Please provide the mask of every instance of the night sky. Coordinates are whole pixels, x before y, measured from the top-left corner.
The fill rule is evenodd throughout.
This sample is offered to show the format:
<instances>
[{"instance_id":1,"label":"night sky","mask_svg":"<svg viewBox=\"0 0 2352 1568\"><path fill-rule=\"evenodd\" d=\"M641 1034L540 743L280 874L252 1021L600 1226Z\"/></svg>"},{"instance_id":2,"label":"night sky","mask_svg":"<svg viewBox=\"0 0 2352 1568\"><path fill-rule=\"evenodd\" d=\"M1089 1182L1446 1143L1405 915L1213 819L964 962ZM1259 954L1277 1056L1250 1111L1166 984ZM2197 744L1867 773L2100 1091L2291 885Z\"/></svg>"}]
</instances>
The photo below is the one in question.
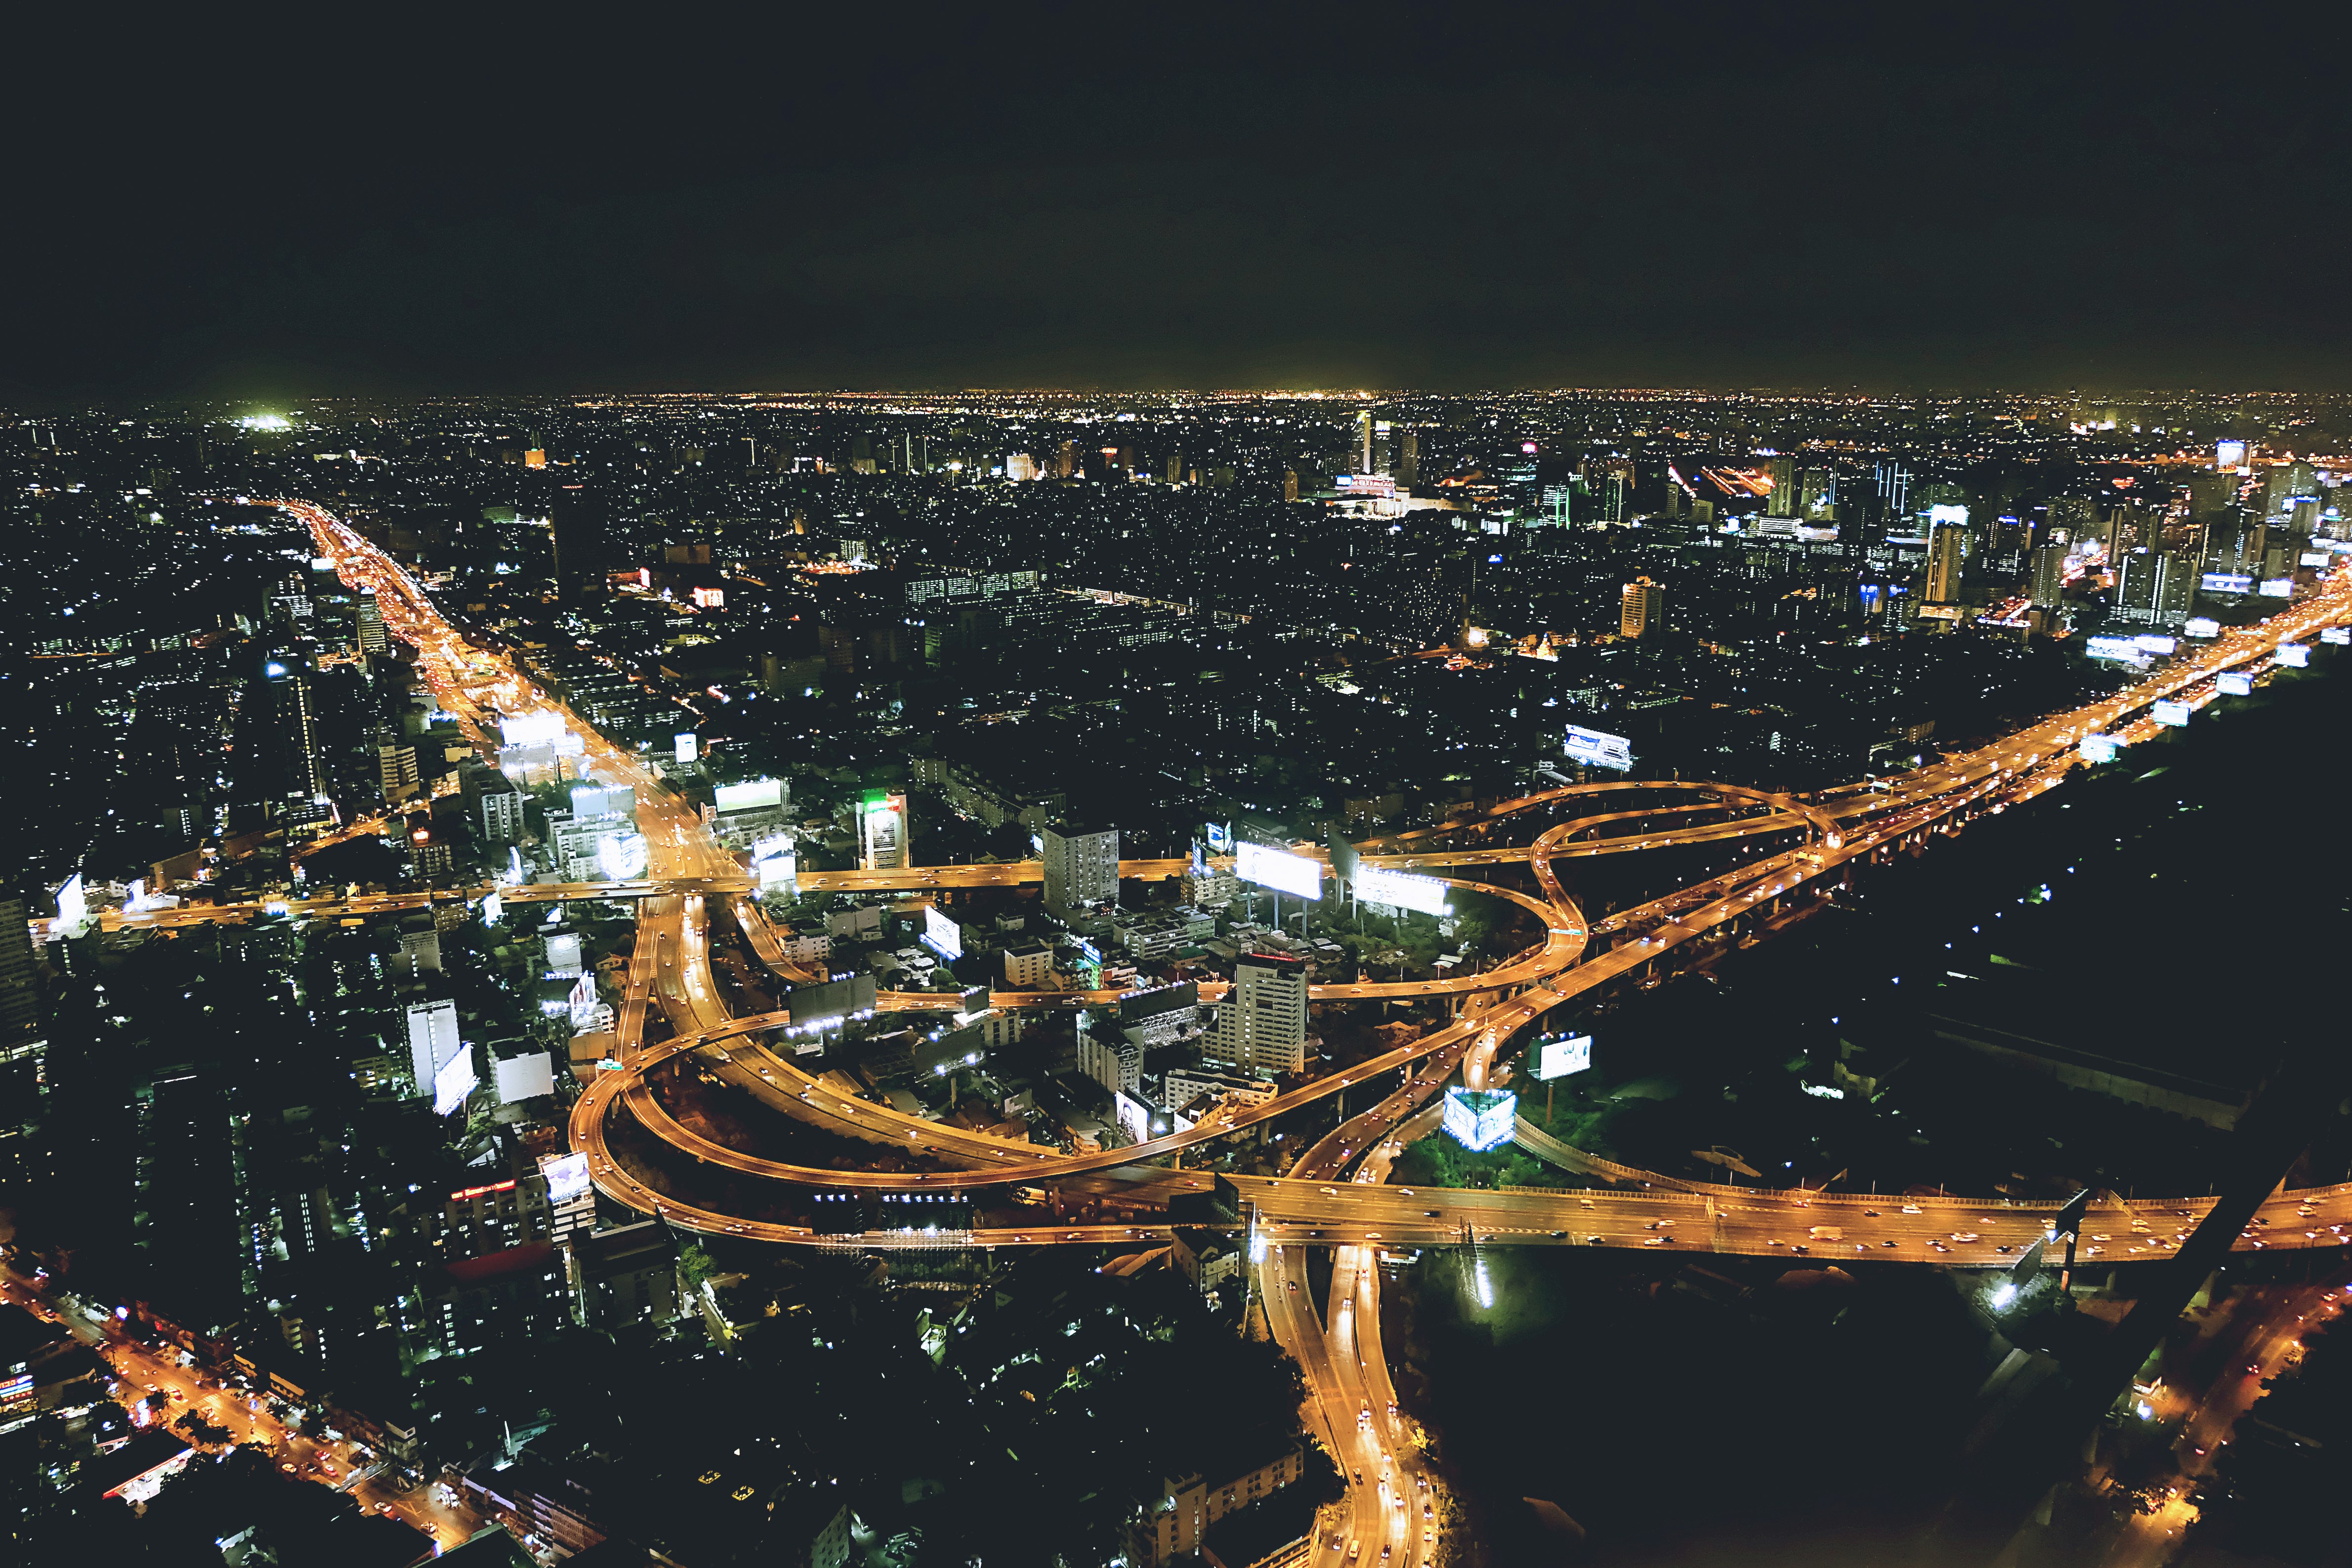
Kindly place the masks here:
<instances>
[{"instance_id":1,"label":"night sky","mask_svg":"<svg viewBox=\"0 0 2352 1568\"><path fill-rule=\"evenodd\" d=\"M1360 5L1339 8L776 8L753 24L662 9L330 13L36 26L16 35L9 84L0 399L467 394L701 387L1820 385L1887 387L2347 386L2352 165L2343 28L2287 33L2265 7L1997 12L1981 8Z\"/></svg>"}]
</instances>

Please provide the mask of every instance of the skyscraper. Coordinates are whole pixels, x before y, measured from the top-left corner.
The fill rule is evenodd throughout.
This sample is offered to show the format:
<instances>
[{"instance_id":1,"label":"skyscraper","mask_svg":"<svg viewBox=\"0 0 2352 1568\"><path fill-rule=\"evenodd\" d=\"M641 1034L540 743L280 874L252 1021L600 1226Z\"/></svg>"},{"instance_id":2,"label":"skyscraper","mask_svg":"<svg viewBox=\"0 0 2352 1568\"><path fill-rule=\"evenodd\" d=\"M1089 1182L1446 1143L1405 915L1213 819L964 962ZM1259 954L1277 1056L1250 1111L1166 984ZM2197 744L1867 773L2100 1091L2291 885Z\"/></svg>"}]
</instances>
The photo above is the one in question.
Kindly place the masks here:
<instances>
[{"instance_id":1,"label":"skyscraper","mask_svg":"<svg viewBox=\"0 0 2352 1568\"><path fill-rule=\"evenodd\" d=\"M1369 407L1360 413L1358 419L1358 472L1369 474L1375 472L1374 426L1372 412Z\"/></svg>"},{"instance_id":2,"label":"skyscraper","mask_svg":"<svg viewBox=\"0 0 2352 1568\"><path fill-rule=\"evenodd\" d=\"M381 656L390 653L390 643L376 597L373 593L363 592L359 595L357 612L357 639L361 651L371 656Z\"/></svg>"},{"instance_id":3,"label":"skyscraper","mask_svg":"<svg viewBox=\"0 0 2352 1568\"><path fill-rule=\"evenodd\" d=\"M1043 901L1049 911L1066 920L1071 911L1091 905L1116 901L1118 888L1119 837L1117 826L1097 828L1059 820L1043 829Z\"/></svg>"},{"instance_id":4,"label":"skyscraper","mask_svg":"<svg viewBox=\"0 0 2352 1568\"><path fill-rule=\"evenodd\" d=\"M1930 534L1924 602L1930 604L1958 604L1969 552L1969 533L1966 521L1936 521Z\"/></svg>"},{"instance_id":5,"label":"skyscraper","mask_svg":"<svg viewBox=\"0 0 2352 1568\"><path fill-rule=\"evenodd\" d=\"M1233 987L1217 1008L1215 1026L1203 1041L1206 1057L1264 1074L1295 1074L1304 1069L1307 1010L1307 983L1303 960L1274 955L1249 954L1237 961Z\"/></svg>"},{"instance_id":6,"label":"skyscraper","mask_svg":"<svg viewBox=\"0 0 2352 1568\"><path fill-rule=\"evenodd\" d=\"M2065 545L2043 545L2035 551L2032 557L2032 604L2038 608L2053 608L2062 603L2065 563L2069 552Z\"/></svg>"},{"instance_id":7,"label":"skyscraper","mask_svg":"<svg viewBox=\"0 0 2352 1568\"><path fill-rule=\"evenodd\" d=\"M1800 477L1794 459L1777 457L1770 459L1768 468L1770 488L1767 510L1767 516L1780 519L1794 518L1798 513L1800 496Z\"/></svg>"},{"instance_id":8,"label":"skyscraper","mask_svg":"<svg viewBox=\"0 0 2352 1568\"><path fill-rule=\"evenodd\" d=\"M1637 640L1652 630L1664 626L1664 591L1645 576L1623 586L1621 611L1621 636Z\"/></svg>"},{"instance_id":9,"label":"skyscraper","mask_svg":"<svg viewBox=\"0 0 2352 1568\"><path fill-rule=\"evenodd\" d=\"M606 569L606 531L603 503L578 486L567 486L556 498L550 516L554 574L560 597L569 600L596 590Z\"/></svg>"}]
</instances>

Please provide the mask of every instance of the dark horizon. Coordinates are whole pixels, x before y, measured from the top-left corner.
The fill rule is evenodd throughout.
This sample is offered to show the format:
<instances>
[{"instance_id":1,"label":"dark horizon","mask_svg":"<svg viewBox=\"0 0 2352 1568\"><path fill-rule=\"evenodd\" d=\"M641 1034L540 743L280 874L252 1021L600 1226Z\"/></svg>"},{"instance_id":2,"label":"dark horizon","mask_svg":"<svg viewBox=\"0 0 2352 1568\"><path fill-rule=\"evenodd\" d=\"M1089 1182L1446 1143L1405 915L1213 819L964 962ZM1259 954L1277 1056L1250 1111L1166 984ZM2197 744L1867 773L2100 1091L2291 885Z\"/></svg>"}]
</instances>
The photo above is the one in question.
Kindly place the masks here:
<instances>
[{"instance_id":1,"label":"dark horizon","mask_svg":"<svg viewBox=\"0 0 2352 1568\"><path fill-rule=\"evenodd\" d=\"M2252 40L2239 66L2210 26L1957 10L1897 16L1832 6L1765 16L1696 5L1631 17L1538 8L1207 10L1113 25L1076 11L903 18L880 34L854 18L738 33L674 27L618 48L592 35L307 29L300 38L165 23L124 42L53 29L26 50L46 68L15 104L23 227L4 265L14 311L0 342L0 398L10 403L764 387L1375 388L1740 387L1921 389L2352 386L2336 280L2348 226L2326 38Z\"/></svg>"}]
</instances>

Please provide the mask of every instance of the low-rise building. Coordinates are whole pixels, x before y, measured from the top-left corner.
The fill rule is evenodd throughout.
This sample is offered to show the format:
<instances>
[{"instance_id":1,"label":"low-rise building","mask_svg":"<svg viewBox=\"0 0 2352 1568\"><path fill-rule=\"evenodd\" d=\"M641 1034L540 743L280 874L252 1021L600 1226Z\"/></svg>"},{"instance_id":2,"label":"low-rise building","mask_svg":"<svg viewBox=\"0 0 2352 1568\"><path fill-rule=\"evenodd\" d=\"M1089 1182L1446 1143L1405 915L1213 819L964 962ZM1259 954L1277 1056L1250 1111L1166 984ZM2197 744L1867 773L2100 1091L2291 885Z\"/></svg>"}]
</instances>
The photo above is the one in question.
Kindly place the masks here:
<instances>
[{"instance_id":1,"label":"low-rise building","mask_svg":"<svg viewBox=\"0 0 2352 1568\"><path fill-rule=\"evenodd\" d=\"M1221 1484L1208 1484L1199 1473L1166 1479L1161 1502L1146 1512L1131 1533L1129 1561L1138 1568L1160 1568L1181 1557L1197 1554L1208 1525L1297 1480L1304 1473L1304 1452L1295 1445L1262 1463L1244 1470Z\"/></svg>"}]
</instances>

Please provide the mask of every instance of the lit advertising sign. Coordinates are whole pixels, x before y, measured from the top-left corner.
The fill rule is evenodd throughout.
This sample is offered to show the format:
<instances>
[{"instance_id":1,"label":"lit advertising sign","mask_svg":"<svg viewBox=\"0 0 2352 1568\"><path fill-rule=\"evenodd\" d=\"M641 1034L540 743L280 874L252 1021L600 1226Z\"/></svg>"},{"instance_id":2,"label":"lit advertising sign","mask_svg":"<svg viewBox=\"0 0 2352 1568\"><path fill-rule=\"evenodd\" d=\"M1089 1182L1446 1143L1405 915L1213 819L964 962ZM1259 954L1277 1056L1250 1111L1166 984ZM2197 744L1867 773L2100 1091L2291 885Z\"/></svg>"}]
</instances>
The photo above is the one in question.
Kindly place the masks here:
<instances>
[{"instance_id":1,"label":"lit advertising sign","mask_svg":"<svg viewBox=\"0 0 2352 1568\"><path fill-rule=\"evenodd\" d=\"M31 1398L36 1392L37 1381L35 1374L26 1372L0 1382L0 1405L14 1405Z\"/></svg>"},{"instance_id":2,"label":"lit advertising sign","mask_svg":"<svg viewBox=\"0 0 2352 1568\"><path fill-rule=\"evenodd\" d=\"M1211 822L1204 825L1204 837L1211 853L1222 855L1232 853L1233 842L1230 826L1225 824Z\"/></svg>"},{"instance_id":3,"label":"lit advertising sign","mask_svg":"<svg viewBox=\"0 0 2352 1568\"><path fill-rule=\"evenodd\" d=\"M2208 593L2243 595L2252 592L2253 581L2252 575L2208 573L2201 576L2201 591Z\"/></svg>"},{"instance_id":4,"label":"lit advertising sign","mask_svg":"<svg viewBox=\"0 0 2352 1568\"><path fill-rule=\"evenodd\" d=\"M2151 710L2151 717L2154 722L2161 726L2182 727L2189 723L2192 710L2187 704L2176 701L2160 701L2154 704Z\"/></svg>"},{"instance_id":5,"label":"lit advertising sign","mask_svg":"<svg viewBox=\"0 0 2352 1568\"><path fill-rule=\"evenodd\" d=\"M2276 578L2263 581L2259 586L2260 595L2282 598L2293 598L2294 584L2292 578Z\"/></svg>"},{"instance_id":6,"label":"lit advertising sign","mask_svg":"<svg viewBox=\"0 0 2352 1568\"><path fill-rule=\"evenodd\" d=\"M2308 645L2284 643L2278 647L2275 656L2276 662L2282 666L2291 668L2305 668L2308 664L2310 649Z\"/></svg>"},{"instance_id":7,"label":"lit advertising sign","mask_svg":"<svg viewBox=\"0 0 2352 1568\"><path fill-rule=\"evenodd\" d=\"M789 848L780 852L758 858L753 863L761 890L767 891L780 887L797 894L797 868L796 853Z\"/></svg>"},{"instance_id":8,"label":"lit advertising sign","mask_svg":"<svg viewBox=\"0 0 2352 1568\"><path fill-rule=\"evenodd\" d=\"M1308 900L1319 900L1322 868L1318 862L1245 840L1237 845L1235 873L1239 878Z\"/></svg>"},{"instance_id":9,"label":"lit advertising sign","mask_svg":"<svg viewBox=\"0 0 2352 1568\"><path fill-rule=\"evenodd\" d=\"M963 957L960 925L952 919L943 914L937 906L927 906L924 912L925 927L921 940L950 962Z\"/></svg>"},{"instance_id":10,"label":"lit advertising sign","mask_svg":"<svg viewBox=\"0 0 2352 1568\"><path fill-rule=\"evenodd\" d=\"M483 898L481 910L483 922L487 925L495 924L503 917L503 899L499 893L493 891Z\"/></svg>"},{"instance_id":11,"label":"lit advertising sign","mask_svg":"<svg viewBox=\"0 0 2352 1568\"><path fill-rule=\"evenodd\" d=\"M2146 657L2135 637L2089 637L2084 644L2087 658L2136 662Z\"/></svg>"},{"instance_id":12,"label":"lit advertising sign","mask_svg":"<svg viewBox=\"0 0 2352 1568\"><path fill-rule=\"evenodd\" d=\"M1350 495L1391 499L1395 497L1396 486L1393 477L1376 475L1344 473L1334 477L1335 488Z\"/></svg>"},{"instance_id":13,"label":"lit advertising sign","mask_svg":"<svg viewBox=\"0 0 2352 1568\"><path fill-rule=\"evenodd\" d=\"M1451 912L1448 885L1439 879L1370 868L1361 868L1350 881L1358 900L1408 909L1437 917Z\"/></svg>"},{"instance_id":14,"label":"lit advertising sign","mask_svg":"<svg viewBox=\"0 0 2352 1568\"><path fill-rule=\"evenodd\" d=\"M2078 748L2083 757L2092 763L2104 763L2114 760L2121 748L2121 742L2113 734L2093 733L2083 736Z\"/></svg>"},{"instance_id":15,"label":"lit advertising sign","mask_svg":"<svg viewBox=\"0 0 2352 1568\"><path fill-rule=\"evenodd\" d=\"M2331 552L2324 551L2305 551L2299 553L2299 564L2307 567L2326 567L2331 562Z\"/></svg>"},{"instance_id":16,"label":"lit advertising sign","mask_svg":"<svg viewBox=\"0 0 2352 1568\"><path fill-rule=\"evenodd\" d=\"M2242 440L2219 440L2215 447L2215 467L2217 470L2239 469L2246 465L2249 446Z\"/></svg>"},{"instance_id":17,"label":"lit advertising sign","mask_svg":"<svg viewBox=\"0 0 2352 1568\"><path fill-rule=\"evenodd\" d=\"M1546 1042L1543 1047L1536 1075L1539 1080L1549 1080L1590 1069L1591 1063L1592 1038L1588 1035L1567 1039Z\"/></svg>"},{"instance_id":18,"label":"lit advertising sign","mask_svg":"<svg viewBox=\"0 0 2352 1568\"><path fill-rule=\"evenodd\" d=\"M2194 638L2216 638L2221 634L2219 621L2210 617L2192 617L2186 622L2183 629L2186 636Z\"/></svg>"},{"instance_id":19,"label":"lit advertising sign","mask_svg":"<svg viewBox=\"0 0 2352 1568\"><path fill-rule=\"evenodd\" d=\"M2352 645L2352 627L2341 626L2329 626L2322 629L2319 635L2319 641L2324 644L2337 646Z\"/></svg>"},{"instance_id":20,"label":"lit advertising sign","mask_svg":"<svg viewBox=\"0 0 2352 1568\"><path fill-rule=\"evenodd\" d=\"M587 1155L580 1152L572 1152L543 1161L541 1168L548 1184L548 1194L551 1204L562 1205L583 1196L588 1192L591 1179Z\"/></svg>"},{"instance_id":21,"label":"lit advertising sign","mask_svg":"<svg viewBox=\"0 0 2352 1568\"><path fill-rule=\"evenodd\" d=\"M63 882L57 890L56 897L58 912L57 919L58 926L66 930L78 932L89 921L88 902L81 874L77 872Z\"/></svg>"},{"instance_id":22,"label":"lit advertising sign","mask_svg":"<svg viewBox=\"0 0 2352 1568\"><path fill-rule=\"evenodd\" d=\"M1928 521L1930 530L1942 526L1966 527L1969 521L1969 509L1966 505L1935 504L1928 509Z\"/></svg>"},{"instance_id":23,"label":"lit advertising sign","mask_svg":"<svg viewBox=\"0 0 2352 1568\"><path fill-rule=\"evenodd\" d=\"M2223 671L2216 677L2216 687L2220 694L2226 696L2250 696L2252 690L2252 679L2250 673L2242 671Z\"/></svg>"},{"instance_id":24,"label":"lit advertising sign","mask_svg":"<svg viewBox=\"0 0 2352 1568\"><path fill-rule=\"evenodd\" d=\"M696 763L698 758L698 737L693 732L678 732L674 734L674 760L677 764L684 765Z\"/></svg>"},{"instance_id":25,"label":"lit advertising sign","mask_svg":"<svg viewBox=\"0 0 2352 1568\"><path fill-rule=\"evenodd\" d=\"M719 785L714 794L715 811L722 815L740 811L780 806L782 799L782 784L779 780L765 779L745 783Z\"/></svg>"},{"instance_id":26,"label":"lit advertising sign","mask_svg":"<svg viewBox=\"0 0 2352 1568\"><path fill-rule=\"evenodd\" d=\"M906 800L905 795L877 791L867 794L859 815L863 869L895 869L905 864L905 831Z\"/></svg>"},{"instance_id":27,"label":"lit advertising sign","mask_svg":"<svg viewBox=\"0 0 2352 1568\"><path fill-rule=\"evenodd\" d=\"M2136 647L2148 654L2169 656L2177 650L2178 645L2177 638L2160 634L2141 634L2132 639Z\"/></svg>"},{"instance_id":28,"label":"lit advertising sign","mask_svg":"<svg viewBox=\"0 0 2352 1568\"><path fill-rule=\"evenodd\" d=\"M478 1081L471 1049L461 1050L436 1071L434 1079L435 1114L445 1116L460 1107Z\"/></svg>"},{"instance_id":29,"label":"lit advertising sign","mask_svg":"<svg viewBox=\"0 0 2352 1568\"><path fill-rule=\"evenodd\" d=\"M597 861L601 872L606 880L622 881L643 878L648 867L648 847L645 837L637 833L610 834L598 841Z\"/></svg>"},{"instance_id":30,"label":"lit advertising sign","mask_svg":"<svg viewBox=\"0 0 2352 1568\"><path fill-rule=\"evenodd\" d=\"M562 739L565 732L562 716L552 709L502 716L500 725L503 742L509 747L555 743Z\"/></svg>"},{"instance_id":31,"label":"lit advertising sign","mask_svg":"<svg viewBox=\"0 0 2352 1568\"><path fill-rule=\"evenodd\" d=\"M1507 1091L1477 1091L1460 1087L1448 1088L1443 1112L1444 1129L1465 1148L1476 1152L1490 1150L1512 1140L1516 1123L1516 1095Z\"/></svg>"},{"instance_id":32,"label":"lit advertising sign","mask_svg":"<svg viewBox=\"0 0 2352 1568\"><path fill-rule=\"evenodd\" d=\"M1619 771L1630 770L1633 765L1630 739L1570 724L1565 731L1565 752L1568 756L1579 762Z\"/></svg>"}]
</instances>

